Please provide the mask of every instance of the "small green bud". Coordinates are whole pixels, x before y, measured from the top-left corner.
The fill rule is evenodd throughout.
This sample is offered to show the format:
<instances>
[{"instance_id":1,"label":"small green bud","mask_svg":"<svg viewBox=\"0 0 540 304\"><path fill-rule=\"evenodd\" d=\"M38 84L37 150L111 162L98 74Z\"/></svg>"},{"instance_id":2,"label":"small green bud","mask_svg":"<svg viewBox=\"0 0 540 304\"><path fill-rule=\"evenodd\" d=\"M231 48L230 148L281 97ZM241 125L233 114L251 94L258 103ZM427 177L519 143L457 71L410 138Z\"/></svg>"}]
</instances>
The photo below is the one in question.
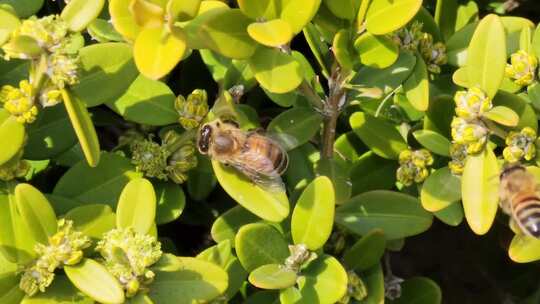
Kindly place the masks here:
<instances>
[{"instance_id":1,"label":"small green bud","mask_svg":"<svg viewBox=\"0 0 540 304\"><path fill-rule=\"evenodd\" d=\"M192 92L187 98L187 100L181 95L178 96L175 102L175 108L179 115L179 123L187 130L193 129L198 127L202 121L206 116L209 110L207 102L207 94L205 90L197 89Z\"/></svg>"},{"instance_id":2,"label":"small green bud","mask_svg":"<svg viewBox=\"0 0 540 304\"><path fill-rule=\"evenodd\" d=\"M345 295L339 302L339 304L346 304L350 303L351 299L358 301L360 301L367 297L368 293L367 287L362 279L353 271L347 271L348 278L348 282L347 291Z\"/></svg>"},{"instance_id":3,"label":"small green bud","mask_svg":"<svg viewBox=\"0 0 540 304\"><path fill-rule=\"evenodd\" d=\"M392 39L399 45L401 49L411 52L413 52L417 50L420 41L423 35L422 30L423 24L415 20L410 27L406 27L401 29L397 31L392 35Z\"/></svg>"},{"instance_id":4,"label":"small green bud","mask_svg":"<svg viewBox=\"0 0 540 304\"><path fill-rule=\"evenodd\" d=\"M517 84L521 86L526 86L531 84L535 79L535 75L538 64L537 57L528 54L525 50L520 50L510 56L510 64L507 64L505 71L505 75L512 80Z\"/></svg>"},{"instance_id":5,"label":"small green bud","mask_svg":"<svg viewBox=\"0 0 540 304\"><path fill-rule=\"evenodd\" d=\"M438 75L441 71L440 66L447 63L446 46L441 42L433 43L433 37L428 33L424 33L420 41L419 50L423 58L427 65L429 71Z\"/></svg>"},{"instance_id":6,"label":"small green bud","mask_svg":"<svg viewBox=\"0 0 540 304\"><path fill-rule=\"evenodd\" d=\"M472 87L467 91L459 91L455 93L454 99L456 106L456 113L458 117L469 120L476 119L482 116L485 112L490 110L492 107L492 102L490 98L480 89L476 87Z\"/></svg>"},{"instance_id":7,"label":"small green bud","mask_svg":"<svg viewBox=\"0 0 540 304\"><path fill-rule=\"evenodd\" d=\"M151 140L151 139L145 139L135 140L131 143L130 148L132 153L131 162L136 166L136 170L144 173L145 176L150 177L154 177L163 180L167 180L168 165L167 160L171 154L166 148Z\"/></svg>"},{"instance_id":8,"label":"small green bud","mask_svg":"<svg viewBox=\"0 0 540 304\"><path fill-rule=\"evenodd\" d=\"M448 164L448 166L452 173L456 175L462 175L465 164L465 162L467 155L467 146L463 144L461 144L453 143L450 149L450 154L451 160Z\"/></svg>"},{"instance_id":9,"label":"small green bud","mask_svg":"<svg viewBox=\"0 0 540 304\"><path fill-rule=\"evenodd\" d=\"M397 180L405 186L409 186L413 184L413 182L420 183L424 181L430 173L426 168L433 164L433 158L431 154L428 150L425 149L415 150L416 151L408 150L404 150L400 153L399 158L400 167L397 169L396 176Z\"/></svg>"},{"instance_id":10,"label":"small green bud","mask_svg":"<svg viewBox=\"0 0 540 304\"><path fill-rule=\"evenodd\" d=\"M302 244L296 245L289 245L290 256L285 260L285 267L290 270L297 272L299 272L302 267L317 258L317 254L313 252L309 251L306 245Z\"/></svg>"},{"instance_id":11,"label":"small green bud","mask_svg":"<svg viewBox=\"0 0 540 304\"><path fill-rule=\"evenodd\" d=\"M503 151L503 156L506 161L511 163L518 162L522 159L524 159L528 161L534 158L536 154L536 149L535 142L537 135L533 129L529 127L524 127L520 132L510 131L505 141L507 146Z\"/></svg>"},{"instance_id":12,"label":"small green bud","mask_svg":"<svg viewBox=\"0 0 540 304\"><path fill-rule=\"evenodd\" d=\"M30 169L30 164L25 160L20 159L20 155L19 158L4 164L0 166L0 180L5 181L10 181L15 179L24 177Z\"/></svg>"},{"instance_id":13,"label":"small green bud","mask_svg":"<svg viewBox=\"0 0 540 304\"><path fill-rule=\"evenodd\" d=\"M35 121L38 113L38 109L34 103L33 88L28 80L22 80L19 84L19 89L9 85L4 85L0 90L0 101L5 109L21 123L31 123Z\"/></svg>"},{"instance_id":14,"label":"small green bud","mask_svg":"<svg viewBox=\"0 0 540 304\"><path fill-rule=\"evenodd\" d=\"M481 120L474 120L468 121L462 118L458 117L454 117L451 123L451 129L452 137L455 143L467 146L467 154L475 154L481 152L484 148L489 134L489 130Z\"/></svg>"}]
</instances>

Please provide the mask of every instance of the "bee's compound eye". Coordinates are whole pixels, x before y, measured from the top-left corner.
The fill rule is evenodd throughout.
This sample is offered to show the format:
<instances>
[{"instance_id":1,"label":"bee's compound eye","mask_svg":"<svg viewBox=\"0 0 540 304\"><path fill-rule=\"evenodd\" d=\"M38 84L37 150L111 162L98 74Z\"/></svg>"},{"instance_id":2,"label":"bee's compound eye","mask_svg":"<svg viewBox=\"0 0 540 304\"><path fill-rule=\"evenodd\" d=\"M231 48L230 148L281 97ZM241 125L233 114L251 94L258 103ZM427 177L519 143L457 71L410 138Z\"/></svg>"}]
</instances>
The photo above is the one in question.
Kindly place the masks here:
<instances>
[{"instance_id":1,"label":"bee's compound eye","mask_svg":"<svg viewBox=\"0 0 540 304\"><path fill-rule=\"evenodd\" d=\"M209 149L209 145L212 133L212 129L210 126L206 125L201 128L198 141L198 147L199 151L203 154L207 153Z\"/></svg>"}]
</instances>

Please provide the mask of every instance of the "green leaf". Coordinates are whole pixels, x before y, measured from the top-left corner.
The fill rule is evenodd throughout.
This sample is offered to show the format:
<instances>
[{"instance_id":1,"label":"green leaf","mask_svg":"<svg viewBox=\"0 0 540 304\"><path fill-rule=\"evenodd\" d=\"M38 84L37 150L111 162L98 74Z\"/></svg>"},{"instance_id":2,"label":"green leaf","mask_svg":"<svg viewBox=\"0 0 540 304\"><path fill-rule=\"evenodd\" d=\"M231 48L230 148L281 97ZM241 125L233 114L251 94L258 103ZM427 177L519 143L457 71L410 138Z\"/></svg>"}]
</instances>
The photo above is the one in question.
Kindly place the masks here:
<instances>
[{"instance_id":1,"label":"green leaf","mask_svg":"<svg viewBox=\"0 0 540 304\"><path fill-rule=\"evenodd\" d=\"M540 240L529 236L519 234L514 236L510 245L508 252L509 256L514 262L521 263L527 263L535 261L540 260Z\"/></svg>"},{"instance_id":2,"label":"green leaf","mask_svg":"<svg viewBox=\"0 0 540 304\"><path fill-rule=\"evenodd\" d=\"M245 304L280 304L279 294L275 291L270 290L267 290L263 291L258 291L252 294L248 297L244 303Z\"/></svg>"},{"instance_id":3,"label":"green leaf","mask_svg":"<svg viewBox=\"0 0 540 304\"><path fill-rule=\"evenodd\" d=\"M448 40L446 44L447 50L448 63L454 66L461 67L465 66L467 62L468 47L478 24L479 23L475 22L467 25L452 35Z\"/></svg>"},{"instance_id":4,"label":"green leaf","mask_svg":"<svg viewBox=\"0 0 540 304\"><path fill-rule=\"evenodd\" d=\"M180 217L184 209L186 202L185 194L182 188L178 185L174 183L168 182L158 182L154 184L156 193L157 203L156 224L165 224L173 221Z\"/></svg>"},{"instance_id":5,"label":"green leaf","mask_svg":"<svg viewBox=\"0 0 540 304\"><path fill-rule=\"evenodd\" d=\"M354 47L359 54L360 62L364 65L378 69L385 68L395 63L399 56L399 48L391 39L385 36L377 36L367 32L357 38L354 43Z\"/></svg>"},{"instance_id":6,"label":"green leaf","mask_svg":"<svg viewBox=\"0 0 540 304\"><path fill-rule=\"evenodd\" d=\"M211 234L214 241L218 243L223 242L227 240L234 242L235 237L239 229L243 226L252 223L259 222L261 218L259 218L252 213L240 206L235 206L222 214L215 220L212 226L211 230Z\"/></svg>"},{"instance_id":7,"label":"green leaf","mask_svg":"<svg viewBox=\"0 0 540 304\"><path fill-rule=\"evenodd\" d=\"M96 106L106 102L114 101L117 97L121 96L137 76L138 72L132 58L132 49L127 43L98 43L83 48L79 50L80 62L79 83L75 85L71 88L73 93L88 107Z\"/></svg>"},{"instance_id":8,"label":"green leaf","mask_svg":"<svg viewBox=\"0 0 540 304\"><path fill-rule=\"evenodd\" d=\"M432 35L434 42L442 42L444 41L440 30L434 18L431 14L429 10L424 7L421 7L415 17L411 20L409 24L415 21L422 23L422 32L428 33L428 34Z\"/></svg>"},{"instance_id":9,"label":"green leaf","mask_svg":"<svg viewBox=\"0 0 540 304\"><path fill-rule=\"evenodd\" d=\"M345 270L338 260L331 256L323 254L318 258L312 262L302 271L302 275L298 279L298 285L302 298L294 304L328 303L334 303L341 299L345 294L347 289L347 284L348 278Z\"/></svg>"},{"instance_id":10,"label":"green leaf","mask_svg":"<svg viewBox=\"0 0 540 304\"><path fill-rule=\"evenodd\" d=\"M127 120L142 124L156 126L161 126L176 123L179 116L174 107L175 96L169 87L163 82L150 79L140 74L126 90L125 93L114 100L107 102L107 106L114 110L117 113L121 115Z\"/></svg>"},{"instance_id":11,"label":"green leaf","mask_svg":"<svg viewBox=\"0 0 540 304\"><path fill-rule=\"evenodd\" d=\"M274 222L279 222L289 215L289 202L285 192L276 189L266 190L255 184L243 174L231 167L226 167L217 161L213 160L212 164L216 177L222 187L232 198L249 211L266 220Z\"/></svg>"},{"instance_id":12,"label":"green leaf","mask_svg":"<svg viewBox=\"0 0 540 304\"><path fill-rule=\"evenodd\" d=\"M436 212L446 208L453 203L459 201L461 198L461 180L459 176L453 175L448 167L443 167L431 173L425 181L422 188L420 198L421 198L422 206L427 210L431 212Z\"/></svg>"},{"instance_id":13,"label":"green leaf","mask_svg":"<svg viewBox=\"0 0 540 304\"><path fill-rule=\"evenodd\" d=\"M11 32L20 26L21 23L18 17L10 10L4 9L0 7L0 45L3 45L10 37Z\"/></svg>"},{"instance_id":14,"label":"green leaf","mask_svg":"<svg viewBox=\"0 0 540 304\"><path fill-rule=\"evenodd\" d=\"M71 126L70 120L64 107L60 106L43 108L40 113L35 122L27 126L28 138L24 153L24 157L28 159L39 160L54 157L67 150L77 143L77 137Z\"/></svg>"},{"instance_id":15,"label":"green leaf","mask_svg":"<svg viewBox=\"0 0 540 304\"><path fill-rule=\"evenodd\" d=\"M445 137L438 133L430 130L418 130L412 133L416 140L424 147L436 154L449 157L450 155L449 153L451 144L449 140Z\"/></svg>"},{"instance_id":16,"label":"green leaf","mask_svg":"<svg viewBox=\"0 0 540 304\"><path fill-rule=\"evenodd\" d=\"M467 67L468 81L471 86L478 86L492 99L497 92L503 79L506 65L506 46L505 31L502 23L500 19L497 15L490 14L483 18L478 25L474 33L468 48L467 61Z\"/></svg>"},{"instance_id":17,"label":"green leaf","mask_svg":"<svg viewBox=\"0 0 540 304\"><path fill-rule=\"evenodd\" d=\"M496 106L491 109L483 114L484 117L505 126L513 127L517 126L519 122L519 118L516 112L509 108L504 106Z\"/></svg>"},{"instance_id":18,"label":"green leaf","mask_svg":"<svg viewBox=\"0 0 540 304\"><path fill-rule=\"evenodd\" d=\"M406 194L390 191L378 190L361 194L352 198L340 206L336 210L336 223L345 227L354 233L362 235L366 234L372 230L378 228L383 230L387 240L397 239L418 234L427 230L432 225L432 215L423 209L419 200L415 197Z\"/></svg>"},{"instance_id":19,"label":"green leaf","mask_svg":"<svg viewBox=\"0 0 540 304\"><path fill-rule=\"evenodd\" d=\"M351 161L355 161L361 156L363 152L365 152L366 148L358 137L351 130L340 135L336 140L334 145L335 151L341 155L345 159Z\"/></svg>"},{"instance_id":20,"label":"green leaf","mask_svg":"<svg viewBox=\"0 0 540 304\"><path fill-rule=\"evenodd\" d=\"M221 10L213 14L201 27L200 32L201 36L208 48L230 58L239 59L245 59L249 58L254 54L257 47L257 43L251 39L247 32L247 28L253 21L245 16L239 9L231 9L227 10Z\"/></svg>"},{"instance_id":21,"label":"green leaf","mask_svg":"<svg viewBox=\"0 0 540 304\"><path fill-rule=\"evenodd\" d=\"M525 99L520 96L503 91L499 91L493 100L493 105L497 107L498 106L503 106L509 108L515 112L519 117L519 123L512 129L519 130L525 127L529 127L535 130L538 130L538 123L535 112L532 107Z\"/></svg>"},{"instance_id":22,"label":"green leaf","mask_svg":"<svg viewBox=\"0 0 540 304\"><path fill-rule=\"evenodd\" d=\"M17 204L13 193L13 189L11 186L0 191L0 263L2 258L21 265L28 263L35 258L34 246L36 242L31 232L17 209Z\"/></svg>"},{"instance_id":23,"label":"green leaf","mask_svg":"<svg viewBox=\"0 0 540 304\"><path fill-rule=\"evenodd\" d=\"M62 275L56 275L51 285L47 287L46 293L39 292L31 297L26 296L20 304L91 304L96 303L92 299L86 296L82 293L70 282L66 276Z\"/></svg>"},{"instance_id":24,"label":"green leaf","mask_svg":"<svg viewBox=\"0 0 540 304\"><path fill-rule=\"evenodd\" d=\"M103 43L108 42L118 42L123 41L123 37L114 29L113 25L106 20L100 19L98 18L91 22L88 26L87 30L91 37L99 42Z\"/></svg>"},{"instance_id":25,"label":"green leaf","mask_svg":"<svg viewBox=\"0 0 540 304\"><path fill-rule=\"evenodd\" d=\"M7 144L3 146L0 150L0 165L4 164L13 158L17 155L21 149L24 143L26 134L24 125L16 121L16 119L9 114L6 110L0 108L0 138Z\"/></svg>"},{"instance_id":26,"label":"green leaf","mask_svg":"<svg viewBox=\"0 0 540 304\"><path fill-rule=\"evenodd\" d=\"M446 137L446 138L450 138L451 134L450 127L453 116L455 112L455 103L452 96L442 95L435 99L429 108L424 119L424 129L436 132Z\"/></svg>"},{"instance_id":27,"label":"green leaf","mask_svg":"<svg viewBox=\"0 0 540 304\"><path fill-rule=\"evenodd\" d=\"M152 184L147 180L143 178L135 179L128 182L122 191L119 199L117 209L116 224L117 228L128 229L126 228L132 227L138 234L147 234L154 223L156 211L156 195Z\"/></svg>"},{"instance_id":28,"label":"green leaf","mask_svg":"<svg viewBox=\"0 0 540 304\"><path fill-rule=\"evenodd\" d=\"M266 46L272 47L276 47L287 44L293 37L293 33L288 23L280 19L274 19L269 21L263 22L258 22L252 23L247 27L247 31L251 38L260 43Z\"/></svg>"},{"instance_id":29,"label":"green leaf","mask_svg":"<svg viewBox=\"0 0 540 304\"><path fill-rule=\"evenodd\" d=\"M369 232L361 238L344 253L343 258L343 262L348 269L359 271L365 271L379 263L385 251L386 246L386 242L384 234L382 230L375 229L375 230Z\"/></svg>"},{"instance_id":30,"label":"green leaf","mask_svg":"<svg viewBox=\"0 0 540 304\"><path fill-rule=\"evenodd\" d=\"M317 112L310 108L298 107L294 107L294 108L284 111L273 119L268 126L268 131L275 137L280 138L280 134L284 134L286 136L294 136L295 141L291 143L289 139L280 140L280 143L286 143L283 147L287 150L291 150L311 140L318 132L323 119L320 113Z\"/></svg>"},{"instance_id":31,"label":"green leaf","mask_svg":"<svg viewBox=\"0 0 540 304\"><path fill-rule=\"evenodd\" d=\"M535 57L540 57L540 23L536 28L533 35L532 46L534 53L537 56Z\"/></svg>"},{"instance_id":32,"label":"green leaf","mask_svg":"<svg viewBox=\"0 0 540 304\"><path fill-rule=\"evenodd\" d=\"M350 176L352 187L352 194L353 196L361 193L373 190L388 190L392 188L396 181L396 171L399 166L398 162L380 157L371 151L369 151L360 156L359 158L353 165L351 169Z\"/></svg>"},{"instance_id":33,"label":"green leaf","mask_svg":"<svg viewBox=\"0 0 540 304\"><path fill-rule=\"evenodd\" d=\"M520 37L522 32L528 27L531 31L534 27L534 23L527 19L522 17L508 16L501 16L501 20L505 29L506 35L506 53L510 54L514 53L518 51L520 47Z\"/></svg>"},{"instance_id":34,"label":"green leaf","mask_svg":"<svg viewBox=\"0 0 540 304\"><path fill-rule=\"evenodd\" d=\"M407 149L407 145L397 129L390 123L386 121L361 112L356 112L349 119L352 129L374 153L384 158L391 159L397 159L401 151Z\"/></svg>"},{"instance_id":35,"label":"green leaf","mask_svg":"<svg viewBox=\"0 0 540 304\"><path fill-rule=\"evenodd\" d=\"M87 109L81 101L77 99L72 99L67 89L63 89L62 92L63 102L71 122L71 124L76 134L87 162L91 167L95 167L99 163L100 153L100 146L96 131L89 113Z\"/></svg>"},{"instance_id":36,"label":"green leaf","mask_svg":"<svg viewBox=\"0 0 540 304\"><path fill-rule=\"evenodd\" d=\"M198 259L189 257L177 257L166 253L161 259L153 268L156 273L156 277L152 283L152 287L148 294L155 303L166 304L187 304L208 302L222 294L227 288L228 277L226 272L220 267L212 263Z\"/></svg>"},{"instance_id":37,"label":"green leaf","mask_svg":"<svg viewBox=\"0 0 540 304\"><path fill-rule=\"evenodd\" d=\"M429 88L428 73L426 65L424 61L420 55L417 56L416 64L412 73L403 85L406 96L408 100L413 106L416 110L421 111L427 111L429 104Z\"/></svg>"},{"instance_id":38,"label":"green leaf","mask_svg":"<svg viewBox=\"0 0 540 304\"><path fill-rule=\"evenodd\" d=\"M17 15L21 18L26 18L31 16L37 13L41 8L43 6L44 0L0 0L0 5L6 4L13 8Z\"/></svg>"},{"instance_id":39,"label":"green leaf","mask_svg":"<svg viewBox=\"0 0 540 304\"><path fill-rule=\"evenodd\" d=\"M330 236L332 230L334 214L335 198L334 188L330 179L325 176L320 176L311 182L306 188L298 200L292 215L291 224L292 237L295 244L305 244L310 250L315 251L322 247L326 242Z\"/></svg>"},{"instance_id":40,"label":"green leaf","mask_svg":"<svg viewBox=\"0 0 540 304\"><path fill-rule=\"evenodd\" d=\"M404 26L416 15L422 4L422 0L372 0L367 12L366 19L366 29L371 33L377 35L387 34Z\"/></svg>"},{"instance_id":41,"label":"green leaf","mask_svg":"<svg viewBox=\"0 0 540 304\"><path fill-rule=\"evenodd\" d=\"M173 1L168 1L166 9L167 9L167 13L168 19L170 24L174 24L174 22L181 21L187 21L197 16L201 4L201 0L171 0Z\"/></svg>"},{"instance_id":42,"label":"green leaf","mask_svg":"<svg viewBox=\"0 0 540 304\"><path fill-rule=\"evenodd\" d=\"M380 262L364 272L359 273L359 275L365 283L368 293L367 297L363 299L360 303L363 304L379 304L385 302L385 297L384 276Z\"/></svg>"},{"instance_id":43,"label":"green leaf","mask_svg":"<svg viewBox=\"0 0 540 304\"><path fill-rule=\"evenodd\" d=\"M124 292L122 287L114 276L108 272L106 268L94 260L84 258L79 264L72 266L65 265L64 270L70 281L82 292L96 301L104 303L119 304L124 302Z\"/></svg>"},{"instance_id":44,"label":"green leaf","mask_svg":"<svg viewBox=\"0 0 540 304\"><path fill-rule=\"evenodd\" d=\"M262 87L273 93L284 93L289 92L298 87L303 80L303 74L300 63L293 57L291 55L285 54L275 49L265 48L259 48L249 60L250 67L254 73L255 77Z\"/></svg>"},{"instance_id":45,"label":"green leaf","mask_svg":"<svg viewBox=\"0 0 540 304\"><path fill-rule=\"evenodd\" d=\"M404 281L401 285L402 291L400 297L395 300L388 301L388 303L397 304L401 303L404 304L414 303L417 304L436 304L441 303L442 299L441 289L435 282L430 279L423 277L414 277Z\"/></svg>"},{"instance_id":46,"label":"green leaf","mask_svg":"<svg viewBox=\"0 0 540 304\"><path fill-rule=\"evenodd\" d=\"M472 231L480 236L488 232L494 220L498 208L499 194L499 167L497 159L494 153L487 147L485 151L477 155L468 155L461 180L462 198L466 219Z\"/></svg>"},{"instance_id":47,"label":"green leaf","mask_svg":"<svg viewBox=\"0 0 540 304\"><path fill-rule=\"evenodd\" d=\"M267 289L284 289L295 285L297 278L297 274L293 271L286 268L282 265L278 264L267 264L259 267L252 271L249 276L249 282L253 285L258 288Z\"/></svg>"},{"instance_id":48,"label":"green leaf","mask_svg":"<svg viewBox=\"0 0 540 304\"><path fill-rule=\"evenodd\" d=\"M354 54L351 43L352 36L350 31L346 29L341 29L336 33L332 42L332 50L334 54L336 60L339 64L344 70L352 70L356 61L353 55Z\"/></svg>"},{"instance_id":49,"label":"green leaf","mask_svg":"<svg viewBox=\"0 0 540 304\"><path fill-rule=\"evenodd\" d=\"M142 74L151 79L158 79L168 74L177 64L183 57L186 51L187 47L185 34L181 30L177 28L170 30L165 27L148 28L141 31L135 40L133 48L133 56L137 67Z\"/></svg>"},{"instance_id":50,"label":"green leaf","mask_svg":"<svg viewBox=\"0 0 540 304\"><path fill-rule=\"evenodd\" d=\"M352 190L352 184L350 180L349 173L349 165L350 163L342 159L339 155L335 155L334 158L322 158L315 163L315 172L316 176L324 176L328 177L331 181L333 185L335 196L335 203L340 204L350 198Z\"/></svg>"},{"instance_id":51,"label":"green leaf","mask_svg":"<svg viewBox=\"0 0 540 304\"><path fill-rule=\"evenodd\" d=\"M79 162L68 170L59 180L54 189L53 194L71 198L86 203L93 203L97 202L109 205L116 210L116 205L121 192L125 185L131 180L137 178L142 177L142 173L137 173L129 160L117 154L109 153L102 153L101 160L98 166L94 168L89 167L85 162Z\"/></svg>"},{"instance_id":52,"label":"green leaf","mask_svg":"<svg viewBox=\"0 0 540 304\"><path fill-rule=\"evenodd\" d=\"M105 0L85 1L87 0L74 0L70 1L62 11L61 16L62 19L67 22L68 27L70 31L74 32L78 32L84 30L93 20L97 18L101 11L105 3Z\"/></svg>"},{"instance_id":53,"label":"green leaf","mask_svg":"<svg viewBox=\"0 0 540 304\"><path fill-rule=\"evenodd\" d=\"M440 220L446 224L454 227L460 225L464 218L464 213L462 205L460 202L454 202L445 208L433 213L435 217L436 217Z\"/></svg>"},{"instance_id":54,"label":"green leaf","mask_svg":"<svg viewBox=\"0 0 540 304\"><path fill-rule=\"evenodd\" d=\"M524 27L520 34L519 45L519 49L524 51L532 55L534 52L532 45L532 31L531 27Z\"/></svg>"},{"instance_id":55,"label":"green leaf","mask_svg":"<svg viewBox=\"0 0 540 304\"><path fill-rule=\"evenodd\" d=\"M352 21L357 15L358 10L360 6L361 0L338 1L332 0L324 0L323 2L330 11L336 16L342 19L346 19Z\"/></svg>"},{"instance_id":56,"label":"green leaf","mask_svg":"<svg viewBox=\"0 0 540 304\"><path fill-rule=\"evenodd\" d=\"M42 244L48 244L48 238L57 232L57 221L56 216L52 207L44 195L39 190L28 184L22 183L16 186L15 191L15 198L18 210L23 221L29 229L32 236L36 241Z\"/></svg>"},{"instance_id":57,"label":"green leaf","mask_svg":"<svg viewBox=\"0 0 540 304\"><path fill-rule=\"evenodd\" d=\"M437 0L434 19L439 27L445 41L447 41L455 31L455 27L458 7L458 3L457 0Z\"/></svg>"},{"instance_id":58,"label":"green leaf","mask_svg":"<svg viewBox=\"0 0 540 304\"><path fill-rule=\"evenodd\" d=\"M238 5L241 11L247 16L253 19L263 18L268 20L276 18L279 10L278 4L279 2L275 0L261 0L257 1L247 0L238 0Z\"/></svg>"},{"instance_id":59,"label":"green leaf","mask_svg":"<svg viewBox=\"0 0 540 304\"><path fill-rule=\"evenodd\" d=\"M246 271L250 272L263 265L270 264L283 264L285 260L289 255L287 243L281 233L273 227L267 224L261 223L254 223L243 226L238 232L235 239L235 248L239 259Z\"/></svg>"},{"instance_id":60,"label":"green leaf","mask_svg":"<svg viewBox=\"0 0 540 304\"><path fill-rule=\"evenodd\" d=\"M130 4L129 8L131 12L136 23L140 26L142 30L147 29L155 29L161 27L163 27L165 18L165 4L164 2L148 0L133 0Z\"/></svg>"},{"instance_id":61,"label":"green leaf","mask_svg":"<svg viewBox=\"0 0 540 304\"><path fill-rule=\"evenodd\" d=\"M187 191L188 191L189 197L197 201L201 201L208 197L217 184L217 180L213 172L212 165L208 157L198 155L198 164L196 168L192 169L188 172Z\"/></svg>"},{"instance_id":62,"label":"green leaf","mask_svg":"<svg viewBox=\"0 0 540 304\"><path fill-rule=\"evenodd\" d=\"M285 21L289 23L291 29L294 34L298 34L313 18L317 12L321 4L321 0L305 0L301 1L291 0L281 0L281 11L280 18Z\"/></svg>"},{"instance_id":63,"label":"green leaf","mask_svg":"<svg viewBox=\"0 0 540 304\"><path fill-rule=\"evenodd\" d=\"M129 41L133 41L137 36L140 30L140 28L135 21L130 8L131 0L109 0L109 14L110 14L112 23L115 29Z\"/></svg>"},{"instance_id":64,"label":"green leaf","mask_svg":"<svg viewBox=\"0 0 540 304\"><path fill-rule=\"evenodd\" d=\"M110 206L99 204L92 204L88 205L80 206L71 210L65 214L65 218L73 221L75 229L92 238L97 239L102 238L103 234L115 228L116 228L116 216Z\"/></svg>"}]
</instances>

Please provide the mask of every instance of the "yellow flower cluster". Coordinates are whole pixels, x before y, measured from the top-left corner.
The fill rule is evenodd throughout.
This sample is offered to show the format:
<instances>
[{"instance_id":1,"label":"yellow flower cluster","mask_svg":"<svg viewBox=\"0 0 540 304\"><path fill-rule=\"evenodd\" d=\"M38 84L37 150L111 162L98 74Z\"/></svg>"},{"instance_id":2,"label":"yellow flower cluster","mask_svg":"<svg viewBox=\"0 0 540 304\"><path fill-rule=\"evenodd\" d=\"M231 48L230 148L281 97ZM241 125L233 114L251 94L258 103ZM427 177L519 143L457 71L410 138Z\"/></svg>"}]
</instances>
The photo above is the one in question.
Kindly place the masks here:
<instances>
[{"instance_id":1,"label":"yellow flower cluster","mask_svg":"<svg viewBox=\"0 0 540 304\"><path fill-rule=\"evenodd\" d=\"M21 277L19 286L27 295L31 296L39 291L44 292L47 287L52 283L55 275L54 273L55 269L63 267L65 265L74 265L79 263L83 257L83 249L88 248L91 244L90 239L78 231L74 230L72 221L61 219L58 223L58 232L49 238L49 245L37 244L35 248L38 258L26 269Z\"/></svg>"},{"instance_id":2,"label":"yellow flower cluster","mask_svg":"<svg viewBox=\"0 0 540 304\"><path fill-rule=\"evenodd\" d=\"M467 155L467 145L463 144L461 144L453 143L450 149L450 155L451 159L448 164L448 166L452 173L456 175L461 175L463 172Z\"/></svg>"},{"instance_id":3,"label":"yellow flower cluster","mask_svg":"<svg viewBox=\"0 0 540 304\"><path fill-rule=\"evenodd\" d=\"M474 154L483 150L488 138L489 130L481 119L484 113L490 110L493 106L490 98L479 88L474 87L464 91L459 91L455 94L454 99L456 106L455 110L457 117L454 117L451 123L451 131L454 144L465 145L468 154Z\"/></svg>"},{"instance_id":4,"label":"yellow flower cluster","mask_svg":"<svg viewBox=\"0 0 540 304\"><path fill-rule=\"evenodd\" d=\"M0 90L0 101L5 109L21 123L30 123L34 122L38 113L38 109L35 104L33 93L33 86L26 80L24 80L19 83L19 87L17 88L10 85L4 85Z\"/></svg>"},{"instance_id":5,"label":"yellow flower cluster","mask_svg":"<svg viewBox=\"0 0 540 304\"><path fill-rule=\"evenodd\" d=\"M409 186L413 184L413 182L420 183L424 181L428 177L429 173L427 168L433 164L433 158L431 154L428 150L424 149L420 149L418 150L405 150L400 153L399 158L400 167L398 169L396 173L396 177L399 182L406 186Z\"/></svg>"},{"instance_id":6,"label":"yellow flower cluster","mask_svg":"<svg viewBox=\"0 0 540 304\"><path fill-rule=\"evenodd\" d=\"M505 71L506 76L514 81L517 85L524 86L530 85L535 79L536 68L538 67L538 62L536 57L529 54L525 50L520 50L515 53L511 55L510 64L507 64Z\"/></svg>"}]
</instances>

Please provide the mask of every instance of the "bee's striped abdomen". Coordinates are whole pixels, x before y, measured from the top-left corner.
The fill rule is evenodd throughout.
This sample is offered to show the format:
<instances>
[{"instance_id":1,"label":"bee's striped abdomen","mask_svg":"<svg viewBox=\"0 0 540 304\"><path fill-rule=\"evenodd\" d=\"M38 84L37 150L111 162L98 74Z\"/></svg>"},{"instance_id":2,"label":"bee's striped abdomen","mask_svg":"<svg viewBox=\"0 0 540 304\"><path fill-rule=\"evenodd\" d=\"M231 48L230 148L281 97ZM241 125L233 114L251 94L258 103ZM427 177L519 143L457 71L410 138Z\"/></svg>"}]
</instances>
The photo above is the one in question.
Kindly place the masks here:
<instances>
[{"instance_id":1,"label":"bee's striped abdomen","mask_svg":"<svg viewBox=\"0 0 540 304\"><path fill-rule=\"evenodd\" d=\"M540 198L537 196L528 196L514 201L513 210L514 217L520 227L524 233L533 237L540 239Z\"/></svg>"}]
</instances>

